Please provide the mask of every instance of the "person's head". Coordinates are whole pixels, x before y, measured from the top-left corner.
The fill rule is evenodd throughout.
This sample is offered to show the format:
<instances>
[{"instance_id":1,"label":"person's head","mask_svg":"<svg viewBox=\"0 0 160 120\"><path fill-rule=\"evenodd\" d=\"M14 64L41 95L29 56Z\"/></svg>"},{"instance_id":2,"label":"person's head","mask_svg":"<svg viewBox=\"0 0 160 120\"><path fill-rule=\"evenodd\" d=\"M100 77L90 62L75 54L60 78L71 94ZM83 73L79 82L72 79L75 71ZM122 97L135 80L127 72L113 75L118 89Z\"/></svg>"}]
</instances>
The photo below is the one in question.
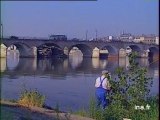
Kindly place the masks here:
<instances>
[{"instance_id":1,"label":"person's head","mask_svg":"<svg viewBox=\"0 0 160 120\"><path fill-rule=\"evenodd\" d=\"M106 77L110 76L110 75L109 71L105 70L102 71L102 75L104 75Z\"/></svg>"}]
</instances>

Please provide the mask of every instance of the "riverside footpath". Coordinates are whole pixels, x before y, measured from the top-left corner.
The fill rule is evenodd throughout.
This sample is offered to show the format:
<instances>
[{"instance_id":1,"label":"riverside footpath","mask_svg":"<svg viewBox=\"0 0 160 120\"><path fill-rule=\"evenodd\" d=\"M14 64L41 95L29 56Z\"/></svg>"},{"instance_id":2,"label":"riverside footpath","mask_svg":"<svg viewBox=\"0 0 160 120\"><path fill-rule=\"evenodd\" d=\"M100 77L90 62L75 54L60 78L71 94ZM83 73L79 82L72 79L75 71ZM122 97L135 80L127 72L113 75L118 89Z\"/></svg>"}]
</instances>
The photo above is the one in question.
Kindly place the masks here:
<instances>
[{"instance_id":1,"label":"riverside footpath","mask_svg":"<svg viewBox=\"0 0 160 120\"><path fill-rule=\"evenodd\" d=\"M16 103L11 102L7 101L0 101L0 105L1 109L0 114L0 120L95 120L90 118L79 116L80 115L75 115L70 113L58 112L56 110L52 110L44 108L36 107L25 107L21 106Z\"/></svg>"}]
</instances>

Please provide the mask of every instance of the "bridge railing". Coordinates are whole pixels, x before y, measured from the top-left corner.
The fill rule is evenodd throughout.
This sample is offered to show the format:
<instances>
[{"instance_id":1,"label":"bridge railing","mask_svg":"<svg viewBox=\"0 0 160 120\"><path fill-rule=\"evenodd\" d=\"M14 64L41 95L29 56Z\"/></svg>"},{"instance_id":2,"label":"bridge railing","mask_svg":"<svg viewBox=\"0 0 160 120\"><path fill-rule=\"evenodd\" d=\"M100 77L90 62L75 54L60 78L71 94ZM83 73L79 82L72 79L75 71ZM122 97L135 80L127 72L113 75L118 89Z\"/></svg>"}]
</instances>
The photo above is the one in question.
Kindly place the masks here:
<instances>
[{"instance_id":1,"label":"bridge railing","mask_svg":"<svg viewBox=\"0 0 160 120\"><path fill-rule=\"evenodd\" d=\"M152 43L147 43L141 42L127 41L116 40L110 41L106 41L102 40L94 41L96 40L90 41L83 40L77 39L79 40L68 39L68 41L73 41L86 42L105 42L103 43L107 42L111 42L114 43L112 42L117 43L122 42L129 43L140 44L153 45L158 45L160 44ZM51 40L47 37L33 37L25 36L22 36L18 37L18 39L31 40ZM12 37L10 36L3 36L3 39L9 39Z\"/></svg>"},{"instance_id":2,"label":"bridge railing","mask_svg":"<svg viewBox=\"0 0 160 120\"><path fill-rule=\"evenodd\" d=\"M46 37L35 37L23 36L17 36L19 37L15 36L19 39L23 39L32 40L34 39L39 40L45 39L48 40L50 38ZM10 36L3 36L4 39L10 39L12 37Z\"/></svg>"},{"instance_id":3,"label":"bridge railing","mask_svg":"<svg viewBox=\"0 0 160 120\"><path fill-rule=\"evenodd\" d=\"M34 39L39 40L46 39L46 40L50 38L46 37L18 37L18 39L26 39L30 40L28 39L33 40L33 39L36 40Z\"/></svg>"}]
</instances>

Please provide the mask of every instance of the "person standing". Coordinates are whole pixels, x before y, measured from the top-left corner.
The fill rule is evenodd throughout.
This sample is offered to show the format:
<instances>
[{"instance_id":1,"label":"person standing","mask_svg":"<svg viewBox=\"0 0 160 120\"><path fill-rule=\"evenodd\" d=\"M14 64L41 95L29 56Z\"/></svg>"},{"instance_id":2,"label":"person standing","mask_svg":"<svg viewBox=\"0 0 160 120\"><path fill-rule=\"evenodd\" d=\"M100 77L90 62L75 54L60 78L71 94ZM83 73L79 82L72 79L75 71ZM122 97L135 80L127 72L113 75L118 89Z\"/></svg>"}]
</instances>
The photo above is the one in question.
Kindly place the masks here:
<instances>
[{"instance_id":1,"label":"person standing","mask_svg":"<svg viewBox=\"0 0 160 120\"><path fill-rule=\"evenodd\" d=\"M110 74L107 70L103 70L102 73L102 75L96 79L95 85L96 91L97 106L98 107L100 107L102 104L102 108L105 109L107 105L107 99L106 99L108 91L111 89L111 86L109 82L108 78L112 76Z\"/></svg>"}]
</instances>

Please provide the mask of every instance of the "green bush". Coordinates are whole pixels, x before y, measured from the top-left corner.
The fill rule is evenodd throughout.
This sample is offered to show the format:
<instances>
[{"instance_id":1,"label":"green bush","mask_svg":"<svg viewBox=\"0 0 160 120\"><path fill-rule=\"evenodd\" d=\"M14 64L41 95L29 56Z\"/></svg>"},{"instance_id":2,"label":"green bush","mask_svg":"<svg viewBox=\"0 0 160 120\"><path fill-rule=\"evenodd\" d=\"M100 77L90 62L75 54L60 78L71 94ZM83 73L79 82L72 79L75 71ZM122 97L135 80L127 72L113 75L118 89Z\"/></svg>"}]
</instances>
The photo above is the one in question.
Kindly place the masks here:
<instances>
[{"instance_id":1,"label":"green bush","mask_svg":"<svg viewBox=\"0 0 160 120\"><path fill-rule=\"evenodd\" d=\"M89 111L88 111L86 116L93 118L97 120L123 120L123 118L128 118L134 120L157 120L159 115L158 102L158 97L150 97L148 96L149 92L149 85L152 85L153 82L151 78L147 76L147 70L139 65L136 61L136 58L137 54L132 52L129 56L129 61L130 65L128 70L124 70L123 68L117 68L115 72L117 74L117 78L113 79L109 79L112 88L108 96L110 103L108 107L104 110L100 109L96 109L96 107L95 102L91 101L90 104ZM142 106L146 107L147 103L150 107L150 109L140 110L142 109L135 109L135 106Z\"/></svg>"},{"instance_id":2,"label":"green bush","mask_svg":"<svg viewBox=\"0 0 160 120\"><path fill-rule=\"evenodd\" d=\"M44 104L45 100L45 96L41 94L41 93L36 90L24 90L21 94L19 99L18 102L19 104L27 107L31 106L42 107Z\"/></svg>"},{"instance_id":3,"label":"green bush","mask_svg":"<svg viewBox=\"0 0 160 120\"><path fill-rule=\"evenodd\" d=\"M115 103L110 104L105 110L99 109L101 108L96 108L96 102L93 100L90 101L89 111L88 109L88 111L84 110L85 109L79 111L74 114L77 114L83 116L89 117L98 120L123 120L123 118L127 118L133 120L157 120L157 119L159 116L159 110L158 105L159 107L158 99L156 97L152 97L145 101L143 105L150 105L150 109L148 110L136 110L135 108L135 104L132 104L126 109L122 103L121 105L121 102L115 104Z\"/></svg>"}]
</instances>

